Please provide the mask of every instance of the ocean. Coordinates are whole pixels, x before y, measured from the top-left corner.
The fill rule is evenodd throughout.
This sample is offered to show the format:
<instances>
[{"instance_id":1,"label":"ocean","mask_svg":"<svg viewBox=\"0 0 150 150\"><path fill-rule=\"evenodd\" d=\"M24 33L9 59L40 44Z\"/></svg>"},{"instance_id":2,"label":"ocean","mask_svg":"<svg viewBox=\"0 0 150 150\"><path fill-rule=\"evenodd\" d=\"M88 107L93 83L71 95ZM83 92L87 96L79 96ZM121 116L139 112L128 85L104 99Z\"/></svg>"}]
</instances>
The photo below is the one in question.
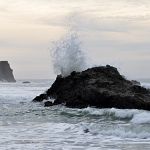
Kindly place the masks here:
<instances>
[{"instance_id":1,"label":"ocean","mask_svg":"<svg viewBox=\"0 0 150 150\"><path fill-rule=\"evenodd\" d=\"M0 150L142 150L150 150L150 111L138 110L133 109L131 110L121 110L113 108L111 109L98 109L94 108L76 109L67 108L63 106L55 106L47 108L43 108L43 103L32 103L32 99L36 96L42 93L48 89L54 81L52 80L29 80L32 82L28 84L22 84L23 80L20 80L15 83L0 83ZM142 85L150 89L150 81L148 80L142 82Z\"/></svg>"}]
</instances>

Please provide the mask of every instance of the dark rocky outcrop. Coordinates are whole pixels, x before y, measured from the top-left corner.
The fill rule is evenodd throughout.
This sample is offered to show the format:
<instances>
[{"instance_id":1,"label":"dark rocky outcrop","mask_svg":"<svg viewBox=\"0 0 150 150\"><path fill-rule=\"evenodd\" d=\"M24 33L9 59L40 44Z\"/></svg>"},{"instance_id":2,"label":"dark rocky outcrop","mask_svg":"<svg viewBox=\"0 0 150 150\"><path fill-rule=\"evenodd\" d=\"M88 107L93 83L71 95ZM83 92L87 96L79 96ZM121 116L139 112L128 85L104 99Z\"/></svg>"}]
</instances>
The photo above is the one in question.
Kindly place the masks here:
<instances>
[{"instance_id":1,"label":"dark rocky outcrop","mask_svg":"<svg viewBox=\"0 0 150 150\"><path fill-rule=\"evenodd\" d=\"M111 107L122 109L139 109L150 110L150 90L149 90L139 85L133 83L136 83L128 80L127 80L122 76L120 74L117 69L111 66L107 65L107 66L96 67L89 69L86 70L82 72L72 72L70 76L64 77L60 76L62 75L57 76L56 80L51 87L51 88L46 91L46 93L36 97L33 101L36 102L42 102L43 100L47 100L51 98L55 99L54 103L47 101L44 106L50 106L55 105L62 104L68 107L77 108L84 108L90 106L90 107L103 108L113 108Z\"/></svg>"},{"instance_id":2,"label":"dark rocky outcrop","mask_svg":"<svg viewBox=\"0 0 150 150\"><path fill-rule=\"evenodd\" d=\"M16 81L13 74L13 70L11 69L9 64L8 61L0 61L0 81L1 81L5 82L3 81L8 82L16 82Z\"/></svg>"},{"instance_id":3,"label":"dark rocky outcrop","mask_svg":"<svg viewBox=\"0 0 150 150\"><path fill-rule=\"evenodd\" d=\"M32 82L28 81L25 81L21 83L25 84L30 84Z\"/></svg>"}]
</instances>

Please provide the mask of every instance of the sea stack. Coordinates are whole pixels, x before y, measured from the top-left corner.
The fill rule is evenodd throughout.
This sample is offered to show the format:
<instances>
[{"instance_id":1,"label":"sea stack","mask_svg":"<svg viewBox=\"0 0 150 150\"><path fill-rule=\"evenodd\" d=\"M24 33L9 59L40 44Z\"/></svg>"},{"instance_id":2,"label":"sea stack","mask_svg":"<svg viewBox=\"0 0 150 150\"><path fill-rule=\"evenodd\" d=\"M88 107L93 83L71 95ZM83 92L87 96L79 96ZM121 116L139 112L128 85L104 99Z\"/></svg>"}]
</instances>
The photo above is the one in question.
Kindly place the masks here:
<instances>
[{"instance_id":1,"label":"sea stack","mask_svg":"<svg viewBox=\"0 0 150 150\"><path fill-rule=\"evenodd\" d=\"M16 82L16 81L13 74L13 70L11 69L9 64L8 61L0 61L0 81L5 82Z\"/></svg>"},{"instance_id":2,"label":"sea stack","mask_svg":"<svg viewBox=\"0 0 150 150\"><path fill-rule=\"evenodd\" d=\"M78 108L92 107L101 108L108 108L131 109L137 109L150 110L150 90L143 87L138 84L135 84L135 82L130 81L126 79L118 72L117 68L107 65L108 66L103 66L91 68L81 72L72 72L69 76L65 77L60 76L62 75L57 76L56 81L52 84L51 88L46 91L45 93L38 96L32 101L37 102L45 102L45 106L49 106L61 104L67 106L65 107ZM50 101L51 98L56 100L53 102ZM44 101L47 100L46 102Z\"/></svg>"}]
</instances>

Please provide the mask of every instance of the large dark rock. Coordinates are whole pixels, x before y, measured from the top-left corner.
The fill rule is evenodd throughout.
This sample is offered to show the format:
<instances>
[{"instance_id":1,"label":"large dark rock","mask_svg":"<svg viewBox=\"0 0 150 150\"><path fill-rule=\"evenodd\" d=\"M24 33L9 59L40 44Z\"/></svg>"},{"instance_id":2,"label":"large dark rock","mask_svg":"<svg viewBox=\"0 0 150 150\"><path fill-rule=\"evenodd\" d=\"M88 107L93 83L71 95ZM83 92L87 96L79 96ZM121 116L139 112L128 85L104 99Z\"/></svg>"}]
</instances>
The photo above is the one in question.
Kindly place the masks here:
<instances>
[{"instance_id":1,"label":"large dark rock","mask_svg":"<svg viewBox=\"0 0 150 150\"><path fill-rule=\"evenodd\" d=\"M9 64L8 61L0 61L0 81L12 82L16 82L16 81L13 74L13 70L11 69Z\"/></svg>"},{"instance_id":2,"label":"large dark rock","mask_svg":"<svg viewBox=\"0 0 150 150\"><path fill-rule=\"evenodd\" d=\"M51 98L55 99L54 104L46 102L46 106L51 105L49 106L55 105L62 104L68 107L77 108L84 108L90 106L90 107L103 108L113 108L111 107L122 109L139 109L150 110L150 90L149 90L139 85L133 83L136 83L125 79L124 77L120 75L116 68L115 68L108 65L106 66L96 67L89 69L86 70L82 72L72 72L70 76L64 77L60 76L62 75L57 76L56 80L51 87L46 93L36 97L33 101L36 102L42 102L43 100L47 100Z\"/></svg>"}]
</instances>

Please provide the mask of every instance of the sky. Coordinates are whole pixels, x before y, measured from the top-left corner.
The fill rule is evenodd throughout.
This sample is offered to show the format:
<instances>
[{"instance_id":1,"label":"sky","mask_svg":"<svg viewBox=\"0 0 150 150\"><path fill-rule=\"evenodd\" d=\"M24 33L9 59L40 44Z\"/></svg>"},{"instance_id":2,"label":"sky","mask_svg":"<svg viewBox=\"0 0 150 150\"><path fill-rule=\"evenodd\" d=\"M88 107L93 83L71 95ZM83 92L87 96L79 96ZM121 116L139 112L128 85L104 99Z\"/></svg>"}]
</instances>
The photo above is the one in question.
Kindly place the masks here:
<instances>
[{"instance_id":1,"label":"sky","mask_svg":"<svg viewBox=\"0 0 150 150\"><path fill-rule=\"evenodd\" d=\"M102 65L110 64L118 68L120 72L129 78L150 78L150 71L149 67L150 63L150 0L31 0L0 0L0 60L8 60L13 68L16 79L42 79L55 78L56 75L53 70L52 59L50 55L51 47L51 43L58 40L63 37L72 23L75 26L80 36L82 43L82 48L86 55L89 64Z\"/></svg>"}]
</instances>

